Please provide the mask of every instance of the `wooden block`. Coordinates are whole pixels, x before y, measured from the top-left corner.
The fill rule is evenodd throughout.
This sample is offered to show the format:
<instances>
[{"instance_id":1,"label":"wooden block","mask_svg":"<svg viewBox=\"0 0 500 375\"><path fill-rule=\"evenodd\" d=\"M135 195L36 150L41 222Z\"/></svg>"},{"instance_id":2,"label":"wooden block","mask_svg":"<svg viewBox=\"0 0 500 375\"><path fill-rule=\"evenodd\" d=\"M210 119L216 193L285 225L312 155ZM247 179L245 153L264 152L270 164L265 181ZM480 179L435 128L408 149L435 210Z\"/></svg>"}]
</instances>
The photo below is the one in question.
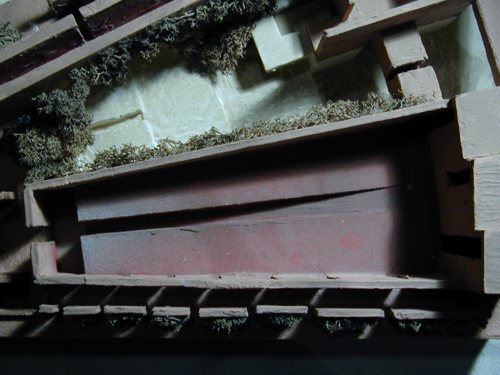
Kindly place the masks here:
<instances>
[{"instance_id":1,"label":"wooden block","mask_svg":"<svg viewBox=\"0 0 500 375\"><path fill-rule=\"evenodd\" d=\"M484 242L483 249L484 253L483 257L484 261L484 292L488 294L500 294L500 231L486 231L484 234Z\"/></svg>"},{"instance_id":2,"label":"wooden block","mask_svg":"<svg viewBox=\"0 0 500 375\"><path fill-rule=\"evenodd\" d=\"M349 20L329 29L324 30L323 35L319 43L316 53L318 59L324 59L353 49L373 39L377 32L394 27L413 22L418 26L425 25L460 14L470 4L471 0L417 0L385 11L377 14L371 17Z\"/></svg>"},{"instance_id":3,"label":"wooden block","mask_svg":"<svg viewBox=\"0 0 500 375\"><path fill-rule=\"evenodd\" d=\"M231 307L224 307L220 308L199 308L199 317L202 318L246 318L249 316L247 308Z\"/></svg>"},{"instance_id":4,"label":"wooden block","mask_svg":"<svg viewBox=\"0 0 500 375\"><path fill-rule=\"evenodd\" d=\"M97 315L101 313L102 311L101 306L66 306L64 307L63 308L63 315L68 316L84 316Z\"/></svg>"},{"instance_id":5,"label":"wooden block","mask_svg":"<svg viewBox=\"0 0 500 375\"><path fill-rule=\"evenodd\" d=\"M42 304L41 304L38 309L38 313L41 314L58 314L60 310L59 306L58 305Z\"/></svg>"},{"instance_id":6,"label":"wooden block","mask_svg":"<svg viewBox=\"0 0 500 375\"><path fill-rule=\"evenodd\" d=\"M191 313L191 309L188 307L182 307L162 306L157 306L152 308L152 316L157 317L190 317Z\"/></svg>"},{"instance_id":7,"label":"wooden block","mask_svg":"<svg viewBox=\"0 0 500 375\"><path fill-rule=\"evenodd\" d=\"M490 230L494 231L500 229L500 155L495 156L485 157L475 160L473 169L474 189L475 225L476 230Z\"/></svg>"},{"instance_id":8,"label":"wooden block","mask_svg":"<svg viewBox=\"0 0 500 375\"><path fill-rule=\"evenodd\" d=\"M79 8L79 12L87 26L90 33L94 38L102 34L120 26L152 10L173 0L143 0L139 1L135 0L95 0L89 4Z\"/></svg>"},{"instance_id":9,"label":"wooden block","mask_svg":"<svg viewBox=\"0 0 500 375\"><path fill-rule=\"evenodd\" d=\"M467 320L477 318L485 318L485 314L483 311L467 310L439 310L417 309L406 309L390 308L389 311L390 315L395 319L400 320L418 320L451 319L460 319Z\"/></svg>"},{"instance_id":10,"label":"wooden block","mask_svg":"<svg viewBox=\"0 0 500 375\"><path fill-rule=\"evenodd\" d=\"M15 193L13 192L4 191L0 191L0 202L3 201L12 201L16 199Z\"/></svg>"},{"instance_id":11,"label":"wooden block","mask_svg":"<svg viewBox=\"0 0 500 375\"><path fill-rule=\"evenodd\" d=\"M57 275L57 251L56 246L54 242L33 242L32 245L31 253L33 274L36 279L50 275Z\"/></svg>"},{"instance_id":12,"label":"wooden block","mask_svg":"<svg viewBox=\"0 0 500 375\"><path fill-rule=\"evenodd\" d=\"M461 145L464 159L470 160L500 153L500 144L496 141L500 135L500 88L493 88L495 89L482 90L457 96L454 101L456 116L459 127Z\"/></svg>"},{"instance_id":13,"label":"wooden block","mask_svg":"<svg viewBox=\"0 0 500 375\"><path fill-rule=\"evenodd\" d=\"M278 315L282 314L289 315L307 315L308 311L308 306L289 306L267 305L258 305L256 308L257 315Z\"/></svg>"},{"instance_id":14,"label":"wooden block","mask_svg":"<svg viewBox=\"0 0 500 375\"><path fill-rule=\"evenodd\" d=\"M146 306L127 306L111 305L107 305L103 307L104 314L111 315L139 315L143 316L147 315L147 310Z\"/></svg>"},{"instance_id":15,"label":"wooden block","mask_svg":"<svg viewBox=\"0 0 500 375\"><path fill-rule=\"evenodd\" d=\"M433 100L438 100L442 99L442 94L437 77L434 70L431 66L421 68L397 74L393 79L388 82L389 91L394 95L399 95L421 97Z\"/></svg>"},{"instance_id":16,"label":"wooden block","mask_svg":"<svg viewBox=\"0 0 500 375\"><path fill-rule=\"evenodd\" d=\"M384 310L377 308L315 308L315 314L320 318L339 318L337 319L346 318L384 318L385 314Z\"/></svg>"},{"instance_id":17,"label":"wooden block","mask_svg":"<svg viewBox=\"0 0 500 375\"><path fill-rule=\"evenodd\" d=\"M69 51L81 45L84 41L80 33L74 16L70 15L58 21L50 24L35 33L31 34L17 42L0 50L0 84L13 80L65 54Z\"/></svg>"},{"instance_id":18,"label":"wooden block","mask_svg":"<svg viewBox=\"0 0 500 375\"><path fill-rule=\"evenodd\" d=\"M389 79L398 73L403 71L410 70L421 67L426 63L428 56L419 33L415 24L407 24L380 32L375 39L375 46L378 54L379 60L385 75Z\"/></svg>"},{"instance_id":19,"label":"wooden block","mask_svg":"<svg viewBox=\"0 0 500 375\"><path fill-rule=\"evenodd\" d=\"M474 3L474 8L476 16L485 46L487 54L496 84L500 86L500 25L498 21L498 16L500 13L500 2L496 0L476 0Z\"/></svg>"}]
</instances>

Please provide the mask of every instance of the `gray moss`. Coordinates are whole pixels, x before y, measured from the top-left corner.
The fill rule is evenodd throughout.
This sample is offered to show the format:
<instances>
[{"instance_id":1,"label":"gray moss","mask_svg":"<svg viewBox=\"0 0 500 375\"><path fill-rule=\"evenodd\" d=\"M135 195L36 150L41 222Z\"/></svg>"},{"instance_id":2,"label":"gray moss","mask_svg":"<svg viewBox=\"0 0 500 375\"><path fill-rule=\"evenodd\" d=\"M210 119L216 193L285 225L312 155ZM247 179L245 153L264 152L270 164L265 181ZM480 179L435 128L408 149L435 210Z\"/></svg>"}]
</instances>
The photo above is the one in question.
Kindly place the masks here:
<instances>
[{"instance_id":1,"label":"gray moss","mask_svg":"<svg viewBox=\"0 0 500 375\"><path fill-rule=\"evenodd\" d=\"M4 23L0 23L0 50L7 46L8 45L13 43L21 39L22 37L21 33L13 26L9 23L8 22Z\"/></svg>"},{"instance_id":2,"label":"gray moss","mask_svg":"<svg viewBox=\"0 0 500 375\"><path fill-rule=\"evenodd\" d=\"M108 316L107 319L109 323L113 328L128 327L137 325L142 321L144 317L143 316L135 315L117 315L115 316Z\"/></svg>"},{"instance_id":3,"label":"gray moss","mask_svg":"<svg viewBox=\"0 0 500 375\"><path fill-rule=\"evenodd\" d=\"M219 334L229 335L237 330L241 329L247 322L247 318L218 318L216 319L210 319L208 323L208 327L212 330Z\"/></svg>"},{"instance_id":4,"label":"gray moss","mask_svg":"<svg viewBox=\"0 0 500 375\"><path fill-rule=\"evenodd\" d=\"M295 326L304 320L305 317L303 315L291 314L274 314L272 315L267 315L262 318L265 324L281 328L290 328Z\"/></svg>"},{"instance_id":5,"label":"gray moss","mask_svg":"<svg viewBox=\"0 0 500 375\"><path fill-rule=\"evenodd\" d=\"M156 316L151 318L151 321L155 324L162 328L176 331L180 331L189 320L189 317L166 316Z\"/></svg>"},{"instance_id":6,"label":"gray moss","mask_svg":"<svg viewBox=\"0 0 500 375\"><path fill-rule=\"evenodd\" d=\"M340 319L323 319L321 322L322 327L329 333L333 335L339 334L352 333L359 333L364 331L368 327L377 324L377 320L373 319L368 319L352 318L350 319L344 318Z\"/></svg>"}]
</instances>

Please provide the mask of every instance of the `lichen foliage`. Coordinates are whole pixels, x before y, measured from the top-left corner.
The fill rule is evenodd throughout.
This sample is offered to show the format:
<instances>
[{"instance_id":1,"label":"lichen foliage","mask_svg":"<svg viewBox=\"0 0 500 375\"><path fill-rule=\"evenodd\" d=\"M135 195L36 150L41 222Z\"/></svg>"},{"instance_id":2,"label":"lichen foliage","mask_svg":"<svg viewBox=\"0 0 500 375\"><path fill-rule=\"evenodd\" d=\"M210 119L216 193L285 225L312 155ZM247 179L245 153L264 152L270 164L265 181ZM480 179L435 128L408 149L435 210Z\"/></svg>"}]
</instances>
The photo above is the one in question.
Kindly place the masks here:
<instances>
[{"instance_id":1,"label":"lichen foliage","mask_svg":"<svg viewBox=\"0 0 500 375\"><path fill-rule=\"evenodd\" d=\"M23 37L22 36L16 28L9 23L7 22L5 23L1 23L0 26L0 50L7 46L8 45L13 43L21 39Z\"/></svg>"},{"instance_id":2,"label":"lichen foliage","mask_svg":"<svg viewBox=\"0 0 500 375\"><path fill-rule=\"evenodd\" d=\"M208 327L212 330L219 334L229 335L237 330L241 329L247 322L247 318L217 318L215 319L210 319L209 322Z\"/></svg>"}]
</instances>

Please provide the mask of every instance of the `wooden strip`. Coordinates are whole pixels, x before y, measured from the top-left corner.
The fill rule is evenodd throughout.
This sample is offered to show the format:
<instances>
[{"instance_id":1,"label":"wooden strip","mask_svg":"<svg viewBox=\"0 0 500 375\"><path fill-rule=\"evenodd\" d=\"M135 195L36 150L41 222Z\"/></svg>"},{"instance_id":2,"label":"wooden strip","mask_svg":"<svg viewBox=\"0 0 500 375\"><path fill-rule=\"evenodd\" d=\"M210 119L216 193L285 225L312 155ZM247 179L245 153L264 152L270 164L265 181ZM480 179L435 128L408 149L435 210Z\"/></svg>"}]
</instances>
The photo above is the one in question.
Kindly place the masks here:
<instances>
[{"instance_id":1,"label":"wooden strip","mask_svg":"<svg viewBox=\"0 0 500 375\"><path fill-rule=\"evenodd\" d=\"M265 314L270 315L276 315L283 314L290 315L288 314L297 315L307 315L308 311L308 306L289 306L267 305L258 305L256 308L256 315L263 315Z\"/></svg>"},{"instance_id":2,"label":"wooden strip","mask_svg":"<svg viewBox=\"0 0 500 375\"><path fill-rule=\"evenodd\" d=\"M318 317L323 318L384 318L385 314L384 310L377 308L316 308L315 313Z\"/></svg>"},{"instance_id":3,"label":"wooden strip","mask_svg":"<svg viewBox=\"0 0 500 375\"><path fill-rule=\"evenodd\" d=\"M147 315L147 310L146 306L127 306L111 305L107 305L103 307L104 314L111 315L140 315L144 316Z\"/></svg>"},{"instance_id":4,"label":"wooden strip","mask_svg":"<svg viewBox=\"0 0 500 375\"><path fill-rule=\"evenodd\" d=\"M231 307L223 307L219 308L199 308L199 317L202 318L246 318L249 316L247 308Z\"/></svg>"},{"instance_id":5,"label":"wooden strip","mask_svg":"<svg viewBox=\"0 0 500 375\"><path fill-rule=\"evenodd\" d=\"M69 15L56 22L51 23L37 32L31 33L27 37L0 50L0 84L10 81L35 69L79 46L84 42L83 38L80 33L74 16Z\"/></svg>"},{"instance_id":6,"label":"wooden strip","mask_svg":"<svg viewBox=\"0 0 500 375\"><path fill-rule=\"evenodd\" d=\"M96 305L98 306L67 306L63 307L63 315L70 316L82 316L97 315L101 313L102 311L101 306Z\"/></svg>"},{"instance_id":7,"label":"wooden strip","mask_svg":"<svg viewBox=\"0 0 500 375\"><path fill-rule=\"evenodd\" d=\"M166 178L152 186L145 184L138 186L122 184L121 188L102 191L91 189L77 194L77 214L80 222L134 217L144 215L162 214L220 207L226 208L268 202L276 202L309 197L316 197L390 187L399 184L396 160L405 157L386 152L357 157L347 158L336 155L320 160L311 160L307 163L294 161L288 163L285 169L282 164L265 167L254 170L243 170L233 167L224 171L214 168L210 170L211 176L198 177L198 173L193 172L194 176L188 176L185 180L175 181Z\"/></svg>"},{"instance_id":8,"label":"wooden strip","mask_svg":"<svg viewBox=\"0 0 500 375\"><path fill-rule=\"evenodd\" d=\"M498 16L500 13L500 2L497 0L475 0L474 7L475 12L481 32L484 44L485 44L487 54L496 84L500 86L500 25L498 21Z\"/></svg>"},{"instance_id":9,"label":"wooden strip","mask_svg":"<svg viewBox=\"0 0 500 375\"><path fill-rule=\"evenodd\" d=\"M484 262L484 292L488 294L500 294L500 232L498 229L495 231L486 231L484 234L484 256L483 254Z\"/></svg>"},{"instance_id":10,"label":"wooden strip","mask_svg":"<svg viewBox=\"0 0 500 375\"><path fill-rule=\"evenodd\" d=\"M58 305L42 304L41 304L38 309L38 313L41 314L58 314L60 310L59 306Z\"/></svg>"},{"instance_id":11,"label":"wooden strip","mask_svg":"<svg viewBox=\"0 0 500 375\"><path fill-rule=\"evenodd\" d=\"M393 235L399 232L398 224L399 216L396 212L382 211L311 216L281 217L259 221L244 221L227 224L195 225L176 228L145 230L81 236L85 272L89 274L140 275L167 275L216 274L231 272L259 272L310 273L347 272L351 271L380 273L395 272L406 267L417 269L425 268L420 258L415 265L409 263L414 257L407 254L425 246L419 241L427 239L425 233L415 234L415 242L404 249L392 242ZM396 263L394 254L402 258Z\"/></svg>"},{"instance_id":12,"label":"wooden strip","mask_svg":"<svg viewBox=\"0 0 500 375\"><path fill-rule=\"evenodd\" d=\"M500 228L500 155L480 158L474 161L473 175L474 183L474 218L476 230L488 230L495 231Z\"/></svg>"},{"instance_id":13,"label":"wooden strip","mask_svg":"<svg viewBox=\"0 0 500 375\"><path fill-rule=\"evenodd\" d=\"M231 278L221 278L213 277L203 278L196 276L192 277L187 275L182 277L152 276L133 276L99 275L58 274L49 276L44 276L34 280L37 285L78 285L111 286L160 287L182 287L206 289L319 289L327 288L334 289L362 289L366 290L377 289L385 290L394 289L412 289L423 290L446 289L463 289L463 284L441 278L423 277L415 277L403 278L387 276L359 275L332 275L331 279L317 280L305 280L301 278L282 280L275 280L268 278L245 277Z\"/></svg>"},{"instance_id":14,"label":"wooden strip","mask_svg":"<svg viewBox=\"0 0 500 375\"><path fill-rule=\"evenodd\" d=\"M404 5L399 6L368 18L357 19L338 24L338 26L325 30L318 46L316 50L316 54L319 59L323 59L346 52L370 41L378 31L398 26L407 23L413 22L420 26L428 24L457 15L463 11L472 2L469 0L416 0Z\"/></svg>"},{"instance_id":15,"label":"wooden strip","mask_svg":"<svg viewBox=\"0 0 500 375\"><path fill-rule=\"evenodd\" d=\"M482 311L452 310L447 311L441 310L412 309L404 309L390 308L389 312L392 317L398 320L408 320L451 319L464 319L484 318L486 314Z\"/></svg>"},{"instance_id":16,"label":"wooden strip","mask_svg":"<svg viewBox=\"0 0 500 375\"><path fill-rule=\"evenodd\" d=\"M182 307L162 306L157 306L152 308L152 316L157 317L190 317L191 313L191 309L188 307Z\"/></svg>"},{"instance_id":17,"label":"wooden strip","mask_svg":"<svg viewBox=\"0 0 500 375\"><path fill-rule=\"evenodd\" d=\"M49 275L57 274L57 251L56 246L54 242L34 242L31 246L31 253L33 274L36 279Z\"/></svg>"},{"instance_id":18,"label":"wooden strip","mask_svg":"<svg viewBox=\"0 0 500 375\"><path fill-rule=\"evenodd\" d=\"M35 315L37 313L37 309L25 308L0 308L0 317L26 317Z\"/></svg>"}]
</instances>

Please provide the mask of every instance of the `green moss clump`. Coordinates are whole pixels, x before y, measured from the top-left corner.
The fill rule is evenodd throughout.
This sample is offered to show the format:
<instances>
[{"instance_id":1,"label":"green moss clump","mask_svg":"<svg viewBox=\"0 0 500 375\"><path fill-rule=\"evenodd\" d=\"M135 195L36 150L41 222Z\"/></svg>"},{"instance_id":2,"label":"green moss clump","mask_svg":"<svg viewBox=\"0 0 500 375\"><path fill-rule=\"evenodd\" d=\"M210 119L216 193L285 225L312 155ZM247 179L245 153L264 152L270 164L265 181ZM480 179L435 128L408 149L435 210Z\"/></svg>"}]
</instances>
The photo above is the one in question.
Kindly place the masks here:
<instances>
[{"instance_id":1,"label":"green moss clump","mask_svg":"<svg viewBox=\"0 0 500 375\"><path fill-rule=\"evenodd\" d=\"M211 319L209 323L209 328L217 333L222 334L229 335L235 331L243 327L247 323L247 318L219 318L217 319Z\"/></svg>"},{"instance_id":2,"label":"green moss clump","mask_svg":"<svg viewBox=\"0 0 500 375\"><path fill-rule=\"evenodd\" d=\"M189 317L164 316L157 316L151 318L151 321L159 326L159 327L176 331L180 331L185 324L189 321Z\"/></svg>"},{"instance_id":3,"label":"green moss clump","mask_svg":"<svg viewBox=\"0 0 500 375\"><path fill-rule=\"evenodd\" d=\"M398 321L398 327L402 330L415 332L413 333L419 333L423 327L423 323L421 321L413 320L410 320L406 321Z\"/></svg>"},{"instance_id":4,"label":"green moss clump","mask_svg":"<svg viewBox=\"0 0 500 375\"><path fill-rule=\"evenodd\" d=\"M0 26L0 50L7 46L8 45L13 43L21 39L23 37L22 36L16 28L9 23L7 22L5 23L1 23Z\"/></svg>"},{"instance_id":5,"label":"green moss clump","mask_svg":"<svg viewBox=\"0 0 500 375\"><path fill-rule=\"evenodd\" d=\"M333 319L335 320L326 319L322 321L322 326L327 332L331 334L354 333L358 333L364 331L367 327L375 325L377 323L376 320L370 319L350 319L344 318L342 319Z\"/></svg>"},{"instance_id":6,"label":"green moss clump","mask_svg":"<svg viewBox=\"0 0 500 375\"><path fill-rule=\"evenodd\" d=\"M252 37L253 26L244 25L230 30L222 34L213 36L211 40L207 41L196 40L196 44L194 41L183 50L184 55L190 60L198 63L201 71L211 76L215 75L218 70L224 74L228 74L237 67L240 61L242 61L246 53L247 47Z\"/></svg>"},{"instance_id":7,"label":"green moss clump","mask_svg":"<svg viewBox=\"0 0 500 375\"><path fill-rule=\"evenodd\" d=\"M272 326L282 328L290 328L295 326L304 320L304 315L288 314L278 314L276 315L269 315L264 317L265 323Z\"/></svg>"}]
</instances>

